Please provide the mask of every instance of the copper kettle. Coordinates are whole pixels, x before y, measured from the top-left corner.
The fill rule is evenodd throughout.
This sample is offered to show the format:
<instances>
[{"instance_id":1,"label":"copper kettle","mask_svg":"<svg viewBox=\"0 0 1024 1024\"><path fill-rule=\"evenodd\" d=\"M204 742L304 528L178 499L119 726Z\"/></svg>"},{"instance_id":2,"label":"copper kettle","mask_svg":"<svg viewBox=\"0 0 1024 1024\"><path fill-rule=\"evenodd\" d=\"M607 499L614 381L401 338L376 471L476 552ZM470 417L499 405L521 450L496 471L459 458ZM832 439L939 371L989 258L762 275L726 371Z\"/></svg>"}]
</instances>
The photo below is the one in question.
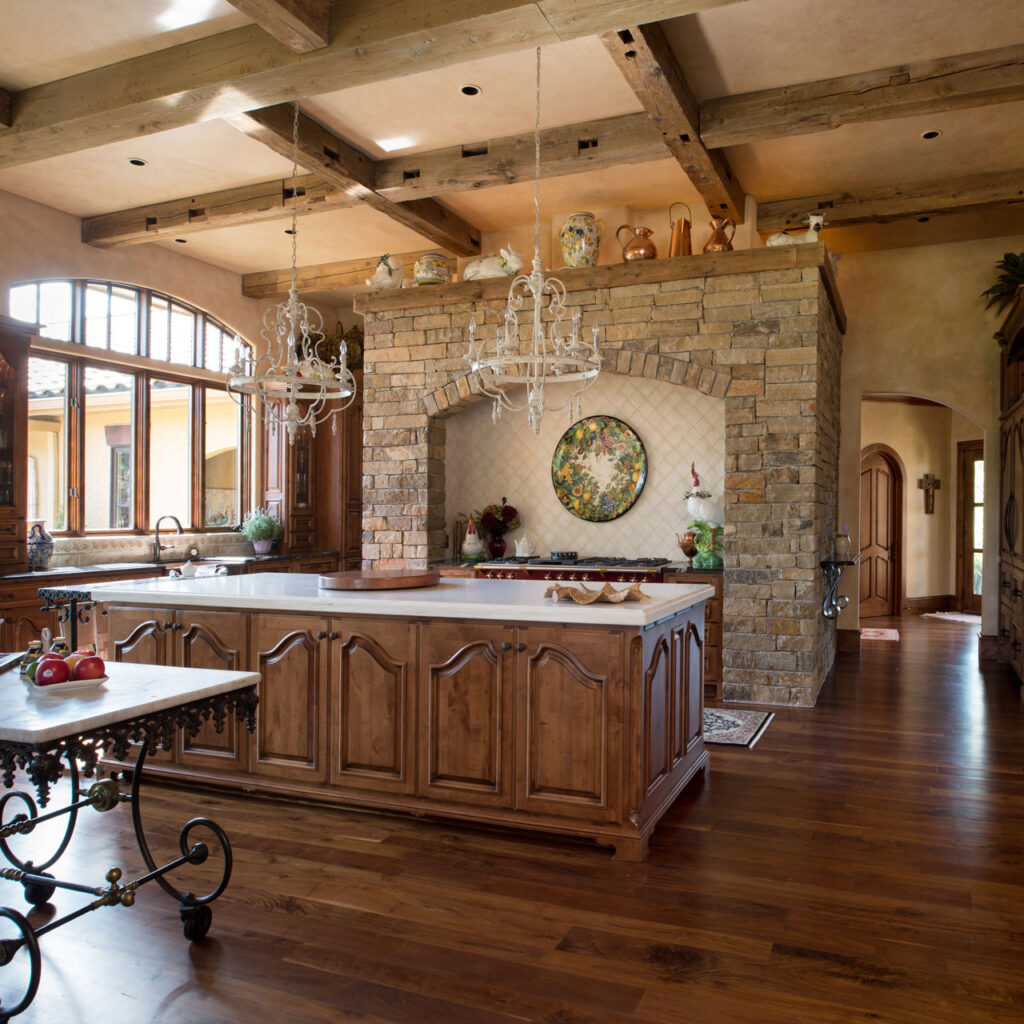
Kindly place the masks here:
<instances>
[{"instance_id":1,"label":"copper kettle","mask_svg":"<svg viewBox=\"0 0 1024 1024\"><path fill-rule=\"evenodd\" d=\"M708 253L733 250L732 242L736 228L735 223L728 217L713 217L710 222L711 234L702 251ZM727 227L732 229L731 234L726 234Z\"/></svg>"},{"instance_id":2,"label":"copper kettle","mask_svg":"<svg viewBox=\"0 0 1024 1024\"><path fill-rule=\"evenodd\" d=\"M692 214L689 205L680 201L669 205L669 218L671 231L670 238L669 258L692 255L691 234L691 222ZM688 215L683 219L673 219L673 209L678 205L685 207Z\"/></svg>"},{"instance_id":3,"label":"copper kettle","mask_svg":"<svg viewBox=\"0 0 1024 1024\"><path fill-rule=\"evenodd\" d=\"M655 259L657 255L656 248L652 239L653 230L647 227L622 224L616 232L616 238L622 249L624 262L628 262L640 260ZM623 229L633 232L633 236L625 244L620 237Z\"/></svg>"}]
</instances>

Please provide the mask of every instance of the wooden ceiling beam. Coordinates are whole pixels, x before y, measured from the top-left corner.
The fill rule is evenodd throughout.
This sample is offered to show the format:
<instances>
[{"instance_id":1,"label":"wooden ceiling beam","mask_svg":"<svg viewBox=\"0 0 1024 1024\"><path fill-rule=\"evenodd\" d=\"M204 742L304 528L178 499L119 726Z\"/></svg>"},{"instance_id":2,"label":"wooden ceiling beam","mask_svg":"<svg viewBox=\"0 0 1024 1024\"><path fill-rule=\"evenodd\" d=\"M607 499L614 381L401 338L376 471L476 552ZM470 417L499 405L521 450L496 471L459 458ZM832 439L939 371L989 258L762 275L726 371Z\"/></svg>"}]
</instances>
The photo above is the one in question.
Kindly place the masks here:
<instances>
[{"instance_id":1,"label":"wooden ceiling beam","mask_svg":"<svg viewBox=\"0 0 1024 1024\"><path fill-rule=\"evenodd\" d=\"M976 175L913 185L888 186L851 192L840 192L758 204L757 226L759 233L766 234L780 230L801 227L808 212L820 212L826 215L828 225L833 227L872 222L878 222L1004 207L1008 204L1024 204L1024 168L1011 171Z\"/></svg>"},{"instance_id":2,"label":"wooden ceiling beam","mask_svg":"<svg viewBox=\"0 0 1024 1024\"><path fill-rule=\"evenodd\" d=\"M0 126L10 126L12 123L12 100L10 92L0 87Z\"/></svg>"},{"instance_id":3,"label":"wooden ceiling beam","mask_svg":"<svg viewBox=\"0 0 1024 1024\"><path fill-rule=\"evenodd\" d=\"M742 223L744 212L744 193L723 154L710 152L701 140L699 106L660 26L654 23L631 26L623 30L602 34L601 40L663 137L663 142L676 159L713 214L728 215L737 223Z\"/></svg>"},{"instance_id":4,"label":"wooden ceiling beam","mask_svg":"<svg viewBox=\"0 0 1024 1024\"><path fill-rule=\"evenodd\" d=\"M299 53L311 52L327 45L330 39L330 0L228 0L233 6L251 18L266 32L293 51Z\"/></svg>"},{"instance_id":5,"label":"wooden ceiling beam","mask_svg":"<svg viewBox=\"0 0 1024 1024\"><path fill-rule=\"evenodd\" d=\"M373 257L300 267L297 273L297 289L304 294L317 291L327 291L352 287L365 287L365 282L374 274L379 257ZM287 296L292 278L290 268L277 270L251 273L242 276L242 295L257 299L269 299ZM414 263L424 255L435 250L423 250L414 252L390 254L403 265L403 276L411 281Z\"/></svg>"},{"instance_id":6,"label":"wooden ceiling beam","mask_svg":"<svg viewBox=\"0 0 1024 1024\"><path fill-rule=\"evenodd\" d=\"M480 231L430 197L397 203L375 191L375 162L307 116L299 113L298 160L310 171L337 189L423 236L432 242L459 255L478 255L480 251ZM279 104L272 107L249 111L231 118L231 123L250 136L290 159L293 154L293 125L294 109L291 104Z\"/></svg>"},{"instance_id":7,"label":"wooden ceiling beam","mask_svg":"<svg viewBox=\"0 0 1024 1024\"><path fill-rule=\"evenodd\" d=\"M0 130L0 167L13 166L270 106L302 96L317 95L557 42L620 28L642 8L651 19L673 18L740 0L537 0L461 0L457 3L424 3L420 0L347 0L333 9L329 45L306 54L293 53L254 24L147 54L16 93L14 124Z\"/></svg>"},{"instance_id":8,"label":"wooden ceiling beam","mask_svg":"<svg viewBox=\"0 0 1024 1024\"><path fill-rule=\"evenodd\" d=\"M165 237L186 237L197 232L236 225L283 219L290 212L292 184L290 177L196 196L181 198L142 207L82 218L81 242L101 248L111 248L142 243ZM357 201L339 191L318 176L302 174L296 179L299 214L353 206Z\"/></svg>"},{"instance_id":9,"label":"wooden ceiling beam","mask_svg":"<svg viewBox=\"0 0 1024 1024\"><path fill-rule=\"evenodd\" d=\"M1018 45L890 67L852 75L708 100L700 105L701 140L711 149L757 142L774 138L831 130L850 123L902 118L968 107L978 107L1024 99L1024 46Z\"/></svg>"}]
</instances>

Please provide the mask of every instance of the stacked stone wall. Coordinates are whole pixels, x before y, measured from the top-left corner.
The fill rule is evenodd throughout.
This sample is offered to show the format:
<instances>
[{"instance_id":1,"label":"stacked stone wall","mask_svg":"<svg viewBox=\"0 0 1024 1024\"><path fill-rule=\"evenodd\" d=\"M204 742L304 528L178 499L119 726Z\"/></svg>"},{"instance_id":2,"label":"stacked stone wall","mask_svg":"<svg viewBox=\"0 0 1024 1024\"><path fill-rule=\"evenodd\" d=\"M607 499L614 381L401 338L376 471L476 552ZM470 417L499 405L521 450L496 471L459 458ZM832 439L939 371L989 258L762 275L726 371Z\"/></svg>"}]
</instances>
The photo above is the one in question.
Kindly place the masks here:
<instances>
[{"instance_id":1,"label":"stacked stone wall","mask_svg":"<svg viewBox=\"0 0 1024 1024\"><path fill-rule=\"evenodd\" d=\"M765 251L721 255L746 258L723 262L716 256L657 262L639 272L623 267L564 274L570 310L581 308L585 327L601 326L603 363L610 371L673 382L724 399L726 420L724 541L723 692L726 699L797 705L812 704L834 656L834 623L822 615L823 583L819 562L830 554L836 519L842 311L819 246L794 258ZM446 417L482 397L477 379L465 373L466 331L473 316L486 332L502 319L507 285L433 287L424 297L370 293L356 307L365 314L364 477L363 559L365 568L422 566L445 555L444 474Z\"/></svg>"}]
</instances>

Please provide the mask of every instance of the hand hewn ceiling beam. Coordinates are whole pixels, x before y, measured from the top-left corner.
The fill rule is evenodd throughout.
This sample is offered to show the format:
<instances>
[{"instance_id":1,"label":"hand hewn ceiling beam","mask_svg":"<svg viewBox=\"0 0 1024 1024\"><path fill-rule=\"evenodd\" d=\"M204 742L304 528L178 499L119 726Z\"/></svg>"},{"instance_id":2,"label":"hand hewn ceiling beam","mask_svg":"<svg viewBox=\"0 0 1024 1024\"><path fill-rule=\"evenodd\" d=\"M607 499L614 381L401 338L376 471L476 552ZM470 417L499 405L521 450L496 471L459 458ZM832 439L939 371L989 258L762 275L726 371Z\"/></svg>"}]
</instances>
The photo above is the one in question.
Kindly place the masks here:
<instances>
[{"instance_id":1,"label":"hand hewn ceiling beam","mask_svg":"<svg viewBox=\"0 0 1024 1024\"><path fill-rule=\"evenodd\" d=\"M331 42L323 48L302 55L291 52L254 24L17 92L15 124L0 130L0 168L16 165L264 107L303 96L325 93L620 28L641 9L652 19L672 18L739 0L485 0L461 0L457 3L425 3L420 0L347 0L332 12Z\"/></svg>"},{"instance_id":2,"label":"hand hewn ceiling beam","mask_svg":"<svg viewBox=\"0 0 1024 1024\"><path fill-rule=\"evenodd\" d=\"M299 115L298 149L299 161L310 171L341 191L422 235L436 244L460 255L474 255L480 252L480 231L433 199L418 199L399 204L375 191L375 162L304 114ZM289 104L278 105L237 115L230 121L243 132L289 158L293 155L293 124L294 108Z\"/></svg>"},{"instance_id":3,"label":"hand hewn ceiling beam","mask_svg":"<svg viewBox=\"0 0 1024 1024\"><path fill-rule=\"evenodd\" d=\"M379 256L300 267L297 274L297 288L304 294L317 291L327 291L351 287L365 287L365 282L374 274ZM287 295L291 281L291 272L289 268L277 270L244 274L242 280L242 293L245 297L260 299L278 298ZM403 278L412 280L414 263L432 249L413 252L390 254L403 264Z\"/></svg>"},{"instance_id":4,"label":"hand hewn ceiling beam","mask_svg":"<svg viewBox=\"0 0 1024 1024\"><path fill-rule=\"evenodd\" d=\"M660 26L656 24L644 24L601 35L602 41L662 136L664 143L675 157L711 212L729 216L737 223L742 223L744 212L744 193L723 154L709 152L701 140L698 104L682 73Z\"/></svg>"},{"instance_id":5,"label":"hand hewn ceiling beam","mask_svg":"<svg viewBox=\"0 0 1024 1024\"><path fill-rule=\"evenodd\" d=\"M709 100L700 105L701 139L710 149L752 143L772 138L830 130L845 124L907 117L967 107L976 107L1024 99L1024 46L1019 45L880 69L864 73Z\"/></svg>"},{"instance_id":6,"label":"hand hewn ceiling beam","mask_svg":"<svg viewBox=\"0 0 1024 1024\"><path fill-rule=\"evenodd\" d=\"M889 186L850 192L825 194L758 204L757 228L761 234L802 226L807 212L824 212L829 225L837 226L961 212L986 208L1001 208L1011 203L1024 205L1024 168L1011 171L978 175L911 185Z\"/></svg>"},{"instance_id":7,"label":"hand hewn ceiling beam","mask_svg":"<svg viewBox=\"0 0 1024 1024\"><path fill-rule=\"evenodd\" d=\"M291 181L277 180L83 218L82 241L102 248L134 244L169 235L178 236L210 229L279 218L288 210ZM534 169L534 144L532 135L518 135L377 161L375 177L377 193L397 202L532 180ZM541 131L541 176L548 178L626 164L651 162L665 157L665 147L646 114L630 114ZM300 213L352 207L359 200L317 176L303 175L297 180Z\"/></svg>"},{"instance_id":8,"label":"hand hewn ceiling beam","mask_svg":"<svg viewBox=\"0 0 1024 1024\"><path fill-rule=\"evenodd\" d=\"M251 18L267 32L294 52L303 53L322 48L328 44L330 37L330 0L228 0L233 6Z\"/></svg>"},{"instance_id":9,"label":"hand hewn ceiling beam","mask_svg":"<svg viewBox=\"0 0 1024 1024\"><path fill-rule=\"evenodd\" d=\"M12 124L12 110L11 93L0 87L0 125L9 126Z\"/></svg>"}]
</instances>

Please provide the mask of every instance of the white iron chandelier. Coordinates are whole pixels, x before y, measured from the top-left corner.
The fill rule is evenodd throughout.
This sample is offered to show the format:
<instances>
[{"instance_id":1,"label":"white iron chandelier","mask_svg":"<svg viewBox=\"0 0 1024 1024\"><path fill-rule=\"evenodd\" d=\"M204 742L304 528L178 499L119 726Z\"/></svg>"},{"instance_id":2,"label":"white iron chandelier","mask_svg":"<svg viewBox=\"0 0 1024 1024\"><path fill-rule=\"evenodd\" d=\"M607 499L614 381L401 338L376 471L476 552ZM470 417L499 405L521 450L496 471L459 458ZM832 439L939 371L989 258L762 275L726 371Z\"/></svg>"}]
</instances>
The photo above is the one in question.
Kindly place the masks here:
<instances>
[{"instance_id":1,"label":"white iron chandelier","mask_svg":"<svg viewBox=\"0 0 1024 1024\"><path fill-rule=\"evenodd\" d=\"M567 339L562 336L566 289L559 279L544 276L540 254L540 47L536 51L535 187L534 194L535 229L532 273L517 275L510 287L503 322L490 349L484 339L476 340L476 319L470 320L468 362L471 370L478 372L484 393L493 399L493 420L497 422L503 408L513 411L527 410L530 426L537 435L543 413L568 407L570 422L581 417L582 393L593 384L600 371L599 332L595 325L591 343L582 340L580 311L571 318L571 329ZM528 349L521 341L518 314L527 295L532 296L532 324ZM511 398L509 390L525 384L525 398ZM548 383L559 385L555 397L545 391ZM545 300L549 314L546 330L543 320Z\"/></svg>"},{"instance_id":2,"label":"white iron chandelier","mask_svg":"<svg viewBox=\"0 0 1024 1024\"><path fill-rule=\"evenodd\" d=\"M294 104L293 135L291 254L291 284L287 301L267 310L261 334L266 343L263 353L257 356L239 346L234 364L228 371L228 390L238 396L247 395L261 399L261 415L266 423L284 424L290 444L294 444L299 429L308 425L314 435L319 424L330 418L333 432L337 433L337 415L352 403L356 393L356 381L347 366L347 346L343 339L338 340L338 353L328 352L320 313L299 301L297 289L297 233L298 105Z\"/></svg>"}]
</instances>

